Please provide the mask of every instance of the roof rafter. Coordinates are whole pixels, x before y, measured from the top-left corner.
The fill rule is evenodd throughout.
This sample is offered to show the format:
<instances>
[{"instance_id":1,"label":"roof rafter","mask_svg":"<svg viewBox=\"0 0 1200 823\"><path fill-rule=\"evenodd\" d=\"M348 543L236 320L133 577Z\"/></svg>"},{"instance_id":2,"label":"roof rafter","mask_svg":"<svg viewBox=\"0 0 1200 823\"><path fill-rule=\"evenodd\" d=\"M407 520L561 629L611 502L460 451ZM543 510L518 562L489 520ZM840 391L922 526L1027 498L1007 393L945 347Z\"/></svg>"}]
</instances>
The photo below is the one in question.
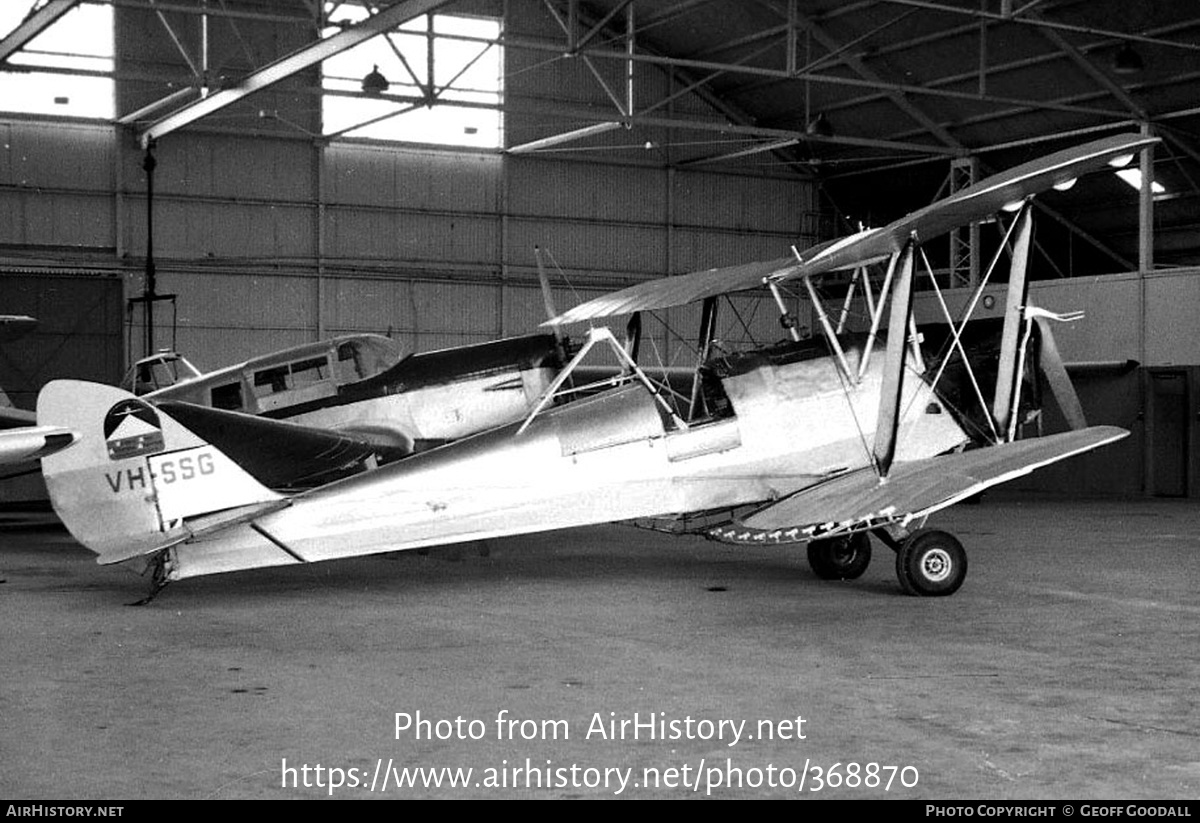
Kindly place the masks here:
<instances>
[{"instance_id":1,"label":"roof rafter","mask_svg":"<svg viewBox=\"0 0 1200 823\"><path fill-rule=\"evenodd\" d=\"M361 23L343 30L329 37L304 47L247 76L235 87L224 89L192 103L152 124L138 133L143 148L164 136L238 102L244 98L316 65L326 59L450 2L450 0L400 0Z\"/></svg>"},{"instance_id":2,"label":"roof rafter","mask_svg":"<svg viewBox=\"0 0 1200 823\"><path fill-rule=\"evenodd\" d=\"M883 45L873 51L874 58L902 53L921 46L943 42L966 33L978 31L975 23L945 29L918 37ZM988 66L989 76L1005 71L1033 66L1045 62L1067 59L1067 54L1059 52L1052 52L1040 55ZM976 71L967 74L945 75L928 83L929 88L941 88L975 77ZM852 107L884 99L884 93L874 93L848 99L836 104L836 108ZM1161 27L1147 32L1153 37L1197 27L1200 23L1199 18L1192 22ZM1080 54L1085 55L1093 50L1105 48L1113 44L1113 40L1107 39L1074 47ZM1105 35L1110 38L1115 35Z\"/></svg>"},{"instance_id":3,"label":"roof rafter","mask_svg":"<svg viewBox=\"0 0 1200 823\"><path fill-rule=\"evenodd\" d=\"M82 0L52 0L31 14L0 42L0 63L7 61L10 56L22 48L39 34L80 3Z\"/></svg>"},{"instance_id":4,"label":"roof rafter","mask_svg":"<svg viewBox=\"0 0 1200 823\"><path fill-rule=\"evenodd\" d=\"M991 12L981 9L957 7L927 0L880 0L880 2L911 6L935 11L969 16L978 18L1078 33L1098 35L1123 40L1195 51L1200 51L1200 43L1164 39L1157 36L1108 30L1092 26L1085 26L1048 20L1044 16L1033 14L1022 16Z\"/></svg>"},{"instance_id":5,"label":"roof rafter","mask_svg":"<svg viewBox=\"0 0 1200 823\"><path fill-rule=\"evenodd\" d=\"M931 117L910 101L904 93L894 88L887 88L886 97L903 112L918 123L945 145L957 149L964 149L963 145ZM795 15L799 22L806 26L816 40L832 54L842 52L845 47L813 19L793 9L780 9L776 0L759 0L762 4L786 18L790 13ZM863 79L886 88L888 84L878 73L866 66L863 60L855 55L843 55L841 59L853 71Z\"/></svg>"}]
</instances>

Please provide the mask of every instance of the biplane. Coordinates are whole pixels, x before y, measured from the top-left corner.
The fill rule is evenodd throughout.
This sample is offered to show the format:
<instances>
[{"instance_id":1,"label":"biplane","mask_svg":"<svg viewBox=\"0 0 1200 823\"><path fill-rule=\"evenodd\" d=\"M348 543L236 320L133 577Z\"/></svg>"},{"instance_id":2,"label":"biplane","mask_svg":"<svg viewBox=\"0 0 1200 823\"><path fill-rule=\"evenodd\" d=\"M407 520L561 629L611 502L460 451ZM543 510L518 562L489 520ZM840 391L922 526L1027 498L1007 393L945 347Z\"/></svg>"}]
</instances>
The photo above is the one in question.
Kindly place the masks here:
<instances>
[{"instance_id":1,"label":"biplane","mask_svg":"<svg viewBox=\"0 0 1200 823\"><path fill-rule=\"evenodd\" d=\"M107 563L129 562L154 571L155 585L199 575L309 562L616 521L742 545L806 545L809 563L819 578L853 579L867 569L873 537L894 551L900 587L916 595L949 595L961 586L968 566L965 551L953 534L923 527L929 515L999 483L1118 440L1129 433L1117 427L1085 425L1068 383L1055 382L1071 429L1057 434L1020 439L1033 353L1054 361L1048 321L1065 318L1030 304L1027 287L1033 196L1148 146L1152 138L1119 135L1053 154L986 179L893 223L780 259L646 282L575 307L549 322L560 326L699 302L702 306L700 356L686 405L651 380L609 328L592 325L578 350L523 419L364 473L293 495L270 489L171 413L115 388L68 381L50 383L38 398L38 418L85 434L75 448L42 460L54 507L74 536ZM992 270L985 275L959 318L949 317L948 354L927 361L914 330L912 304L923 242L1008 207L1018 208L1005 242L1012 250L998 354L990 387L974 374L964 332ZM767 291L788 320L783 290L795 285L807 291L820 318L821 336L805 341L792 328L791 339L763 349L728 353L713 346L715 297L745 290ZM814 289L817 278L872 263L887 267L876 292L867 287L870 326L853 335L836 327ZM605 389L580 393L571 378L593 349L610 349L625 368ZM954 403L944 383L951 368L960 374ZM973 413L957 406L965 396L984 408Z\"/></svg>"}]
</instances>

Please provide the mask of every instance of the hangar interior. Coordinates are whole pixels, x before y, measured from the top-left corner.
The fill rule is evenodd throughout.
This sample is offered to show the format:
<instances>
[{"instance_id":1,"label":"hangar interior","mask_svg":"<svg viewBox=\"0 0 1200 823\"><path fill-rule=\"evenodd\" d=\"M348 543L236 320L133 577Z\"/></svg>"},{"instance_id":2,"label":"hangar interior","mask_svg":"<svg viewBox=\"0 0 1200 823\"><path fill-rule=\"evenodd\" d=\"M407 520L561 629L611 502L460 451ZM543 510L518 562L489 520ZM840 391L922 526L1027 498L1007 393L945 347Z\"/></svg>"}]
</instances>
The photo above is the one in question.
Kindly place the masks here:
<instances>
[{"instance_id":1,"label":"hangar interior","mask_svg":"<svg viewBox=\"0 0 1200 823\"><path fill-rule=\"evenodd\" d=\"M23 0L5 5L1 51L0 310L39 317L39 331L0 350L0 383L16 405L30 409L39 386L58 376L114 381L145 351L174 347L205 370L348 331L386 333L414 352L527 333L545 319L534 248L547 251L560 308L641 280L773 257L894 219L995 171L1098 135L1138 131L1163 138L1131 166L1154 177L1153 193L1108 173L1040 199L1032 289L1038 302L1087 315L1058 334L1091 421L1126 426L1134 437L1077 463L1031 477L1026 486L1074 493L1200 496L1200 342L1195 319L1200 302L1200 13L1189 4L1066 0L866 0L850 3L821 0L512 0L282 1ZM950 292L970 288L999 245L995 224L955 232L931 263ZM682 356L669 328L695 326L695 309L669 309L650 337L666 363ZM750 313L744 328L769 341L782 335L774 313ZM809 331L817 324L803 296L796 310Z\"/></svg>"},{"instance_id":2,"label":"hangar interior","mask_svg":"<svg viewBox=\"0 0 1200 823\"><path fill-rule=\"evenodd\" d=\"M21 814L23 798L66 800L406 797L633 798L1026 799L1130 803L1189 811L1200 791L1197 588L1200 577L1200 334L1200 3L1102 0L4 0L0 19L0 314L37 317L36 331L0 345L0 390L27 410L46 381L65 376L114 383L146 351L175 347L203 370L343 333L372 331L417 352L532 333L546 317L537 256L544 257L558 309L649 279L779 257L895 219L998 171L1092 139L1130 132L1162 138L1123 167L1038 196L1030 286L1039 307L1086 316L1055 331L1090 422L1127 427L1132 437L1004 486L1020 490L938 512L938 524L971 544L971 580L954 598L904 596L881 547L858 581L824 579L795 547L727 544L606 525L196 577L161 591L122 562L104 565L46 514L0 507L0 617L5 625L0 791ZM961 304L1002 253L1003 217L925 245L941 293ZM312 785L310 769L377 775L385 767L468 767L506 775L504 785ZM754 738L627 739L584 731L648 715L661 721L749 722ZM738 296L718 336L774 342L785 336L767 295ZM700 310L686 306L647 320L642 352L676 364L692 355L671 332L698 326ZM400 715L487 724L480 740L401 734ZM496 735L502 719L571 729L570 737ZM819 336L815 305L802 292L787 298L805 334ZM661 779L726 763L716 787ZM915 296L918 320L938 322L937 295L927 283ZM843 779L858 764L891 769L896 784ZM1000 304L1008 269L1000 265L984 296ZM578 765L585 781L551 783L550 771ZM833 278L822 298L836 306L849 286ZM0 488L0 504L40 492ZM794 782L765 786L765 768Z\"/></svg>"}]
</instances>

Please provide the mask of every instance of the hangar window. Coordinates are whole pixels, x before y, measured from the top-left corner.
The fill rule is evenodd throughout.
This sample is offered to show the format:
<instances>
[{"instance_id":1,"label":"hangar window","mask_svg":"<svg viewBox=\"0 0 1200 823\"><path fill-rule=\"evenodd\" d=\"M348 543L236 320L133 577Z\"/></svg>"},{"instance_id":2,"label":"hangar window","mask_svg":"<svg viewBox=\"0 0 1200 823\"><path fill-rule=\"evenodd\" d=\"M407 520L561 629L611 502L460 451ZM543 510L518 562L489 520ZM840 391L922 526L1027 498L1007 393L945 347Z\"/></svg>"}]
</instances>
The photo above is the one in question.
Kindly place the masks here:
<instances>
[{"instance_id":1,"label":"hangar window","mask_svg":"<svg viewBox=\"0 0 1200 823\"><path fill-rule=\"evenodd\" d=\"M391 31L323 61L323 133L329 137L357 137L406 142L499 149L502 137L502 48L499 44L501 22L494 18L432 14L420 16ZM361 6L344 3L326 3L326 36L366 19L369 13Z\"/></svg>"},{"instance_id":2,"label":"hangar window","mask_svg":"<svg viewBox=\"0 0 1200 823\"><path fill-rule=\"evenodd\" d=\"M0 64L0 109L11 112L46 115L61 115L112 120L115 111L113 74L114 59L112 6L81 3L49 24ZM47 17L37 14L47 6L27 0L10 0L0 4L0 37L8 42L19 42L27 30ZM6 40L20 34L15 41Z\"/></svg>"}]
</instances>

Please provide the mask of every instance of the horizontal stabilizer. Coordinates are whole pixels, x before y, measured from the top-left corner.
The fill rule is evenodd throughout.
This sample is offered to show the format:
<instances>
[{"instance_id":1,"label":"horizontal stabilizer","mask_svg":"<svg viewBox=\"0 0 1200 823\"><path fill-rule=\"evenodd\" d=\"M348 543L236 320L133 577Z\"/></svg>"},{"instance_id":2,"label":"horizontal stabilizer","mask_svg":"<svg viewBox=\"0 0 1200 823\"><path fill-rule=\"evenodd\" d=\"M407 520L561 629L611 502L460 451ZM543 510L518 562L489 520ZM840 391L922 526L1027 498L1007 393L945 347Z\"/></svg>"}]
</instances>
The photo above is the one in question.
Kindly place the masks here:
<instances>
[{"instance_id":1,"label":"horizontal stabilizer","mask_svg":"<svg viewBox=\"0 0 1200 823\"><path fill-rule=\"evenodd\" d=\"M981 180L942 200L887 225L813 247L803 252L803 263L792 257L757 263L751 263L652 280L583 303L542 325L558 325L682 305L713 296L764 286L764 280L781 281L865 265L897 253L914 234L924 242L960 226L983 219L1007 206L1080 175L1103 168L1113 158L1132 153L1156 142L1158 138L1127 134L1105 138L1043 157Z\"/></svg>"},{"instance_id":2,"label":"horizontal stabilizer","mask_svg":"<svg viewBox=\"0 0 1200 823\"><path fill-rule=\"evenodd\" d=\"M155 405L203 439L220 449L262 484L272 488L292 488L311 485L358 467L367 458L377 454L384 463L408 455L408 450L392 445L382 445L360 437L232 411L223 410L177 401L160 401Z\"/></svg>"},{"instance_id":3,"label":"horizontal stabilizer","mask_svg":"<svg viewBox=\"0 0 1200 823\"><path fill-rule=\"evenodd\" d=\"M1130 433L1118 427L1097 426L1075 431L1014 442L920 460L894 463L885 482L870 469L858 470L798 492L743 518L742 522L712 530L708 535L720 541L740 543L777 543L804 542L824 535L857 531L898 522L902 524L942 509L988 488L1028 474L1037 469L1124 438Z\"/></svg>"}]
</instances>

